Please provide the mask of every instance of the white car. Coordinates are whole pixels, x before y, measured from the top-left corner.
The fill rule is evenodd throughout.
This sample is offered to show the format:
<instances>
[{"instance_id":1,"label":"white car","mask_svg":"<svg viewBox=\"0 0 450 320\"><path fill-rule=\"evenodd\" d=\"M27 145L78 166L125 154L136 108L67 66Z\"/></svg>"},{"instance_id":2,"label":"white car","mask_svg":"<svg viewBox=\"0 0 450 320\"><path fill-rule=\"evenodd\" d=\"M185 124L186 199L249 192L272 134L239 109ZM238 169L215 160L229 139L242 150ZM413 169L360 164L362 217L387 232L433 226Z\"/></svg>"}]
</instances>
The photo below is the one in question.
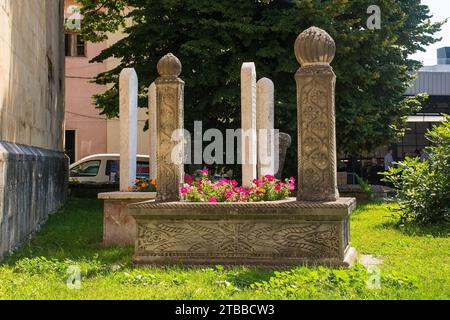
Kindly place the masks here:
<instances>
[{"instance_id":1,"label":"white car","mask_svg":"<svg viewBox=\"0 0 450 320\"><path fill-rule=\"evenodd\" d=\"M93 183L102 183L115 182L119 181L120 163L120 154L96 154L84 158L74 163L69 167L70 175L70 181L76 181L82 183L86 182ZM137 178L144 179L144 178L148 179L149 175L149 156L141 155L137 155L137 165L136 169L137 173Z\"/></svg>"}]
</instances>

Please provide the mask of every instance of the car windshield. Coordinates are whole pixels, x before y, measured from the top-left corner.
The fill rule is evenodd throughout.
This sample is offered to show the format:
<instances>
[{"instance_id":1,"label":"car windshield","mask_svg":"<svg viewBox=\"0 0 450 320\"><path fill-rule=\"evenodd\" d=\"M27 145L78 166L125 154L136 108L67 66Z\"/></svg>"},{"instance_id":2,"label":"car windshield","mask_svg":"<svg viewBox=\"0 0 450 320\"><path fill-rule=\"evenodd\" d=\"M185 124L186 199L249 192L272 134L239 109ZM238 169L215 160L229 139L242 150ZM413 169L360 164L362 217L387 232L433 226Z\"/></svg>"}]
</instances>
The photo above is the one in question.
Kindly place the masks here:
<instances>
[{"instance_id":1,"label":"car windshield","mask_svg":"<svg viewBox=\"0 0 450 320\"><path fill-rule=\"evenodd\" d=\"M71 177L94 177L98 174L100 166L100 160L92 160L94 161L89 161L82 163L79 165L71 169L70 174Z\"/></svg>"}]
</instances>

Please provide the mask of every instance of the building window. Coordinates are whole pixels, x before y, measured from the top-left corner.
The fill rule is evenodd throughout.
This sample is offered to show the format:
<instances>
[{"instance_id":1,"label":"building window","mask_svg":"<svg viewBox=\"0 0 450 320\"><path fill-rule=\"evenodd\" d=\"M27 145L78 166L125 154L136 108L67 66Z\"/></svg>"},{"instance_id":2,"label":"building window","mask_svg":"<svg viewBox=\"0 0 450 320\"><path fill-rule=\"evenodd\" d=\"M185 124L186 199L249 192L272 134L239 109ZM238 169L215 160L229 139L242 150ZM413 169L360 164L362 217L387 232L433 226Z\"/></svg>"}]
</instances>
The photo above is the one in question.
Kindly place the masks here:
<instances>
[{"instance_id":1,"label":"building window","mask_svg":"<svg viewBox=\"0 0 450 320\"><path fill-rule=\"evenodd\" d=\"M86 43L82 36L80 34L76 33L66 33L65 36L65 55L68 57L85 57L86 55Z\"/></svg>"},{"instance_id":2,"label":"building window","mask_svg":"<svg viewBox=\"0 0 450 320\"><path fill-rule=\"evenodd\" d=\"M418 152L423 152L430 144L426 138L426 134L429 129L431 129L434 123L426 122L419 122L415 123L408 123L408 130L404 137L400 141L397 145L397 154L398 158L403 159L407 156L411 156L412 157L416 156Z\"/></svg>"}]
</instances>

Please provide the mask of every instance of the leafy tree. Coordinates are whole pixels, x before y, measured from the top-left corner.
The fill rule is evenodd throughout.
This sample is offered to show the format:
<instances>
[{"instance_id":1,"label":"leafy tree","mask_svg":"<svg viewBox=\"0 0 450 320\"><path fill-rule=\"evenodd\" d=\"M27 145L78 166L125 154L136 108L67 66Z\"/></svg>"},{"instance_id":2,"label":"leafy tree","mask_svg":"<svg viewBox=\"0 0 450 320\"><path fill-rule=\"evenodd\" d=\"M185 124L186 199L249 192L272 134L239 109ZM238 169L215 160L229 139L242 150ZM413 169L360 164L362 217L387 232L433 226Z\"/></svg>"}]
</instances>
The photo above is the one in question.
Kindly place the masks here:
<instances>
[{"instance_id":1,"label":"leafy tree","mask_svg":"<svg viewBox=\"0 0 450 320\"><path fill-rule=\"evenodd\" d=\"M336 95L338 148L341 153L358 154L395 141L403 131L406 117L420 108L419 100L412 98L404 98L403 94L412 78L411 73L420 67L420 63L407 57L437 40L432 35L441 28L442 23L431 23L428 7L420 4L420 0L377 0L382 16L381 30L369 30L366 25L368 8L373 0L331 0L327 1L305 0L250 0L236 1L182 0L80 0L84 17L82 28L83 35L90 41L104 41L108 33L122 28L127 37L102 52L93 62L100 62L112 57L120 58L122 62L119 67L97 76L98 84L113 84L110 90L95 97L95 102L102 114L115 118L118 112L118 75L123 67L134 67L139 76L143 97L149 84L157 77L156 64L169 51L179 57L183 65L182 77L186 82L185 109L186 128L192 128L194 120L202 120L205 128L237 128L240 124L240 68L243 62L255 61L258 77L269 77L274 81L276 88L276 126L292 135L296 146L296 99L294 75L299 66L294 56L293 45L298 33L313 25L325 30L336 40L337 52L333 65L338 81ZM294 146L288 156L286 173L295 173L296 151ZM125 19L130 19L133 23L125 25ZM146 106L144 97L140 105Z\"/></svg>"},{"instance_id":2,"label":"leafy tree","mask_svg":"<svg viewBox=\"0 0 450 320\"><path fill-rule=\"evenodd\" d=\"M385 180L393 184L397 192L395 200L399 206L399 213L400 223L404 223L413 222L419 224L450 223L450 175L448 174L450 170L450 116L447 116L440 126L435 126L427 134L427 139L431 142L431 146L427 150L425 159L413 158L408 157L402 162L398 163L396 168L391 168L389 172L385 173Z\"/></svg>"}]
</instances>

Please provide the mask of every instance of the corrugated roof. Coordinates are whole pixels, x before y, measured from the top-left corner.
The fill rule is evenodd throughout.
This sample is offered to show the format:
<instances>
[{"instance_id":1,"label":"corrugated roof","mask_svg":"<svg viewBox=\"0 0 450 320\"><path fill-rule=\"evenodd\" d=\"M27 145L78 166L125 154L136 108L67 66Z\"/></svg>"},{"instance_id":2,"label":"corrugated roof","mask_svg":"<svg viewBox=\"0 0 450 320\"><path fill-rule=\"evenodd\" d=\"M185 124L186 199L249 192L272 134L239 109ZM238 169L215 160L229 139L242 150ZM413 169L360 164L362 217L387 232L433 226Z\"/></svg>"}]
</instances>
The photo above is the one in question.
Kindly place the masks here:
<instances>
[{"instance_id":1,"label":"corrugated roof","mask_svg":"<svg viewBox=\"0 0 450 320\"><path fill-rule=\"evenodd\" d=\"M417 78L414 82L414 86L408 89L405 94L408 95L415 95L421 93L426 93L431 96L450 96L450 65L437 65L433 66L429 66L421 68L418 73Z\"/></svg>"}]
</instances>

